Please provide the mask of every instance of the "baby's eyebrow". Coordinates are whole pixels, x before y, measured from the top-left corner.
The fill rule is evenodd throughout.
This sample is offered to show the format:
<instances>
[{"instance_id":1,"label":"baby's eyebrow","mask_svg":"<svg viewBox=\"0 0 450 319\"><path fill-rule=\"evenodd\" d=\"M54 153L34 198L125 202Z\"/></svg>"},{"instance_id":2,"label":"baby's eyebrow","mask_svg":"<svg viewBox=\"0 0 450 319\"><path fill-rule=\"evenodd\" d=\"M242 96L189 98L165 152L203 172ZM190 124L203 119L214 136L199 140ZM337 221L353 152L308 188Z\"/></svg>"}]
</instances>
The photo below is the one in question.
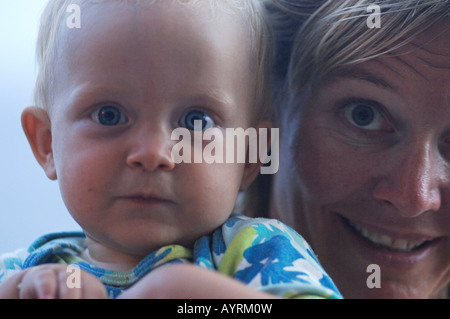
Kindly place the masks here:
<instances>
[{"instance_id":1,"label":"baby's eyebrow","mask_svg":"<svg viewBox=\"0 0 450 319\"><path fill-rule=\"evenodd\" d=\"M98 85L91 82L86 82L77 86L71 93L69 99L71 101L76 101L93 98L98 96L99 94L106 95L113 97L117 97L122 96L130 92L121 87L110 85Z\"/></svg>"},{"instance_id":2,"label":"baby's eyebrow","mask_svg":"<svg viewBox=\"0 0 450 319\"><path fill-rule=\"evenodd\" d=\"M220 90L209 90L206 92L201 93L193 95L193 100L202 101L206 103L211 102L218 105L231 107L235 106L235 102L233 98L228 94L227 93Z\"/></svg>"}]
</instances>

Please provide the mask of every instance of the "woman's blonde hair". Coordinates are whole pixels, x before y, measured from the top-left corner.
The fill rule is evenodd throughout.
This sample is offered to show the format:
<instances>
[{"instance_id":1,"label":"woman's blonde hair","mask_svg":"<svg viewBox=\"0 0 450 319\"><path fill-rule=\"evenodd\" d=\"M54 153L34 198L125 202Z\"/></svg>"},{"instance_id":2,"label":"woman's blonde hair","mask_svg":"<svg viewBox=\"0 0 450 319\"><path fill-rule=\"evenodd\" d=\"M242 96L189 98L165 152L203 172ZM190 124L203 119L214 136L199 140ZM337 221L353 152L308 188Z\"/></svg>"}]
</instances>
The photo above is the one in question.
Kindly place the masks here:
<instances>
[{"instance_id":1,"label":"woman's blonde hair","mask_svg":"<svg viewBox=\"0 0 450 319\"><path fill-rule=\"evenodd\" d=\"M291 52L281 58L288 58L289 64L284 66L285 73L281 75L289 84L290 92L298 93L307 85L313 85L334 71L366 61L394 51L409 43L411 39L435 25L449 20L450 14L450 2L445 0L299 0L273 0L270 7L278 39L284 46L288 45ZM370 28L367 21L372 17L373 13L370 9L374 5L379 6L381 19L379 28ZM443 33L450 27L447 23ZM283 67L283 62L277 66Z\"/></svg>"},{"instance_id":2,"label":"woman's blonde hair","mask_svg":"<svg viewBox=\"0 0 450 319\"><path fill-rule=\"evenodd\" d=\"M263 0L172 0L184 5L210 5L212 15L216 9L224 10L229 13L239 15L248 26L253 53L252 57L254 62L250 69L256 78L255 89L255 102L261 115L267 117L269 113L271 102L271 96L270 81L274 51L272 31ZM160 1L166 2L171 0L49 0L41 18L36 51L36 58L38 66L38 73L35 86L34 99L35 105L47 109L52 103L55 76L54 72L55 66L58 62L58 52L61 40L60 33L63 28L63 23L71 13L66 12L69 5L74 4L82 5L87 3L118 2L136 5L150 5Z\"/></svg>"}]
</instances>

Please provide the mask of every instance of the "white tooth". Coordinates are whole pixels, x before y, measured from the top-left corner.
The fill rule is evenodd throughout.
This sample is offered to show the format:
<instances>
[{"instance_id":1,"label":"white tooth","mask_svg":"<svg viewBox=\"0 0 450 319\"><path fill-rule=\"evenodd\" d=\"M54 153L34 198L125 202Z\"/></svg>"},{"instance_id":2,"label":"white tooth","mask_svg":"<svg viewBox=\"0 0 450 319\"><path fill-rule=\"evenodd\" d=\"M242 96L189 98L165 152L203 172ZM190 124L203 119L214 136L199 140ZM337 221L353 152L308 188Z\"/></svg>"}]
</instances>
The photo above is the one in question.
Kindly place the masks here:
<instances>
[{"instance_id":1,"label":"white tooth","mask_svg":"<svg viewBox=\"0 0 450 319\"><path fill-rule=\"evenodd\" d=\"M378 244L382 243L381 242L380 236L378 234L371 231L367 230L368 235L367 237L374 242Z\"/></svg>"},{"instance_id":2,"label":"white tooth","mask_svg":"<svg viewBox=\"0 0 450 319\"><path fill-rule=\"evenodd\" d=\"M393 242L393 241L389 236L385 235L381 235L380 240L380 244L388 246L391 246Z\"/></svg>"},{"instance_id":3,"label":"white tooth","mask_svg":"<svg viewBox=\"0 0 450 319\"><path fill-rule=\"evenodd\" d=\"M407 251L410 250L407 240L399 239L400 240L395 240L392 244L392 248L396 249L401 250Z\"/></svg>"},{"instance_id":4,"label":"white tooth","mask_svg":"<svg viewBox=\"0 0 450 319\"><path fill-rule=\"evenodd\" d=\"M369 238L370 234L369 236L369 231L367 229L363 228L359 230L361 231L363 236Z\"/></svg>"}]
</instances>

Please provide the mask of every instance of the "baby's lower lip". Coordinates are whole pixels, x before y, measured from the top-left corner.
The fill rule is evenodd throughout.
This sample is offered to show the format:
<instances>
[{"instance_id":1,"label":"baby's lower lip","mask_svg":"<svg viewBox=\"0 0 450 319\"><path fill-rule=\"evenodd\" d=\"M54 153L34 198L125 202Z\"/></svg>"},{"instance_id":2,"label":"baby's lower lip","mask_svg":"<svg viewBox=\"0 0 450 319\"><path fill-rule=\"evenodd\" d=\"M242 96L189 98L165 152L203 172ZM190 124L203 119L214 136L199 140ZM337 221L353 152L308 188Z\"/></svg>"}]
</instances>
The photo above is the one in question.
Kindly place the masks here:
<instances>
[{"instance_id":1,"label":"baby's lower lip","mask_svg":"<svg viewBox=\"0 0 450 319\"><path fill-rule=\"evenodd\" d=\"M159 198L151 197L134 196L130 196L128 197L124 197L123 199L129 202L142 205L150 205L161 204L166 202L168 201Z\"/></svg>"}]
</instances>

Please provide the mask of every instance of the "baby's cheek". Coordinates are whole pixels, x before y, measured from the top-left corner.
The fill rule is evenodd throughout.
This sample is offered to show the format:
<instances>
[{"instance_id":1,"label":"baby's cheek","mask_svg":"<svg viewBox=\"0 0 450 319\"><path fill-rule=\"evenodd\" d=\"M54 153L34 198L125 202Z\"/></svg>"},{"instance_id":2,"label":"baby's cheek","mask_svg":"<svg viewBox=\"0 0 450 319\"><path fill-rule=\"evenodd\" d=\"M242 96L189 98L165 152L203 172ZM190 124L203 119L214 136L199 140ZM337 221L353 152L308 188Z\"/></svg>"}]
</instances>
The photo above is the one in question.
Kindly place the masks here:
<instances>
[{"instance_id":1,"label":"baby's cheek","mask_svg":"<svg viewBox=\"0 0 450 319\"><path fill-rule=\"evenodd\" d=\"M215 212L215 215L222 219L224 215L229 215L232 211L236 201L242 177L242 170L239 164L205 164L198 165L195 181L191 184L186 185L185 190L193 193L190 195L197 199L197 204L202 211Z\"/></svg>"},{"instance_id":2,"label":"baby's cheek","mask_svg":"<svg viewBox=\"0 0 450 319\"><path fill-rule=\"evenodd\" d=\"M93 193L93 189L87 184L85 179L79 174L74 174L74 175L65 173L59 178L59 182L62 198L66 206L71 213L73 212L86 210L86 206L92 202L91 197Z\"/></svg>"},{"instance_id":3,"label":"baby's cheek","mask_svg":"<svg viewBox=\"0 0 450 319\"><path fill-rule=\"evenodd\" d=\"M66 161L60 169L58 180L61 193L64 203L70 212L86 211L95 206L95 203L101 199L99 192L102 188L102 180L96 170L91 161L77 161L75 157L70 161Z\"/></svg>"}]
</instances>

